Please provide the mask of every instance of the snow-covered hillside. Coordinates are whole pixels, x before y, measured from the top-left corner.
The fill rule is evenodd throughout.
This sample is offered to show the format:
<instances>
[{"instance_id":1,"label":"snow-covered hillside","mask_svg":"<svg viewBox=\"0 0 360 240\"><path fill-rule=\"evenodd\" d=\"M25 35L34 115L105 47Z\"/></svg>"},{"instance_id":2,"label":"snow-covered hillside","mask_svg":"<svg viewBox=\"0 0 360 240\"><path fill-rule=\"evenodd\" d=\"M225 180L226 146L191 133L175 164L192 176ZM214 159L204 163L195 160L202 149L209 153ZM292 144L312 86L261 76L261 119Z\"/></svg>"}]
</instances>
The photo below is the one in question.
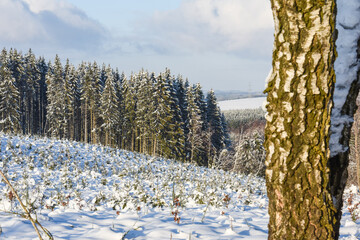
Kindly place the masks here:
<instances>
[{"instance_id":1,"label":"snow-covered hillside","mask_svg":"<svg viewBox=\"0 0 360 240\"><path fill-rule=\"evenodd\" d=\"M40 223L52 233L55 239L267 239L267 200L264 180L258 178L206 168L104 147L73 142L4 135L0 133L1 167ZM29 221L13 213L23 213L17 202L10 199L8 186L0 182L0 239L33 239L37 237ZM345 239L356 239L360 234L360 223L351 221L351 215L345 210L341 233ZM352 206L355 206L360 199L354 194ZM355 210L352 215L358 216Z\"/></svg>"},{"instance_id":2,"label":"snow-covered hillside","mask_svg":"<svg viewBox=\"0 0 360 240\"><path fill-rule=\"evenodd\" d=\"M254 109L258 108L263 107L263 104L266 99L266 97L259 97L255 98L248 98L229 100L223 101L219 101L218 104L221 110L222 111L233 110L250 109Z\"/></svg>"}]
</instances>

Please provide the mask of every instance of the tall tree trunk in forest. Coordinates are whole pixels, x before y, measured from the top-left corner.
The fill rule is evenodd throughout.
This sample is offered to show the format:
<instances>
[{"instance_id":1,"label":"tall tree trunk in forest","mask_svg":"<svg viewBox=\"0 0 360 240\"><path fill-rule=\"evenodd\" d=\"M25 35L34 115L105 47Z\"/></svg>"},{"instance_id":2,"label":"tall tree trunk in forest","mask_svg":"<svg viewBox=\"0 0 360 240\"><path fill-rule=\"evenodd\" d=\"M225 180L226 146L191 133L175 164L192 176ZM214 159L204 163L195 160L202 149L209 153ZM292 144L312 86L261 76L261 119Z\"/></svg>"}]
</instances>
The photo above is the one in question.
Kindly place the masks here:
<instances>
[{"instance_id":1,"label":"tall tree trunk in forest","mask_svg":"<svg viewBox=\"0 0 360 240\"><path fill-rule=\"evenodd\" d=\"M84 103L85 101L84 106L84 142L87 143L88 143L88 116L87 101L85 98Z\"/></svg>"},{"instance_id":2,"label":"tall tree trunk in forest","mask_svg":"<svg viewBox=\"0 0 360 240\"><path fill-rule=\"evenodd\" d=\"M320 1L302 0L271 0L272 7L275 23L275 38L273 56L272 71L269 76L267 88L267 124L265 129L266 167L266 177L269 201L269 239L334 239L338 234L335 226L337 222L336 211L331 195L328 162L330 156L329 141L330 118L335 77L334 67L335 55L335 0Z\"/></svg>"}]
</instances>

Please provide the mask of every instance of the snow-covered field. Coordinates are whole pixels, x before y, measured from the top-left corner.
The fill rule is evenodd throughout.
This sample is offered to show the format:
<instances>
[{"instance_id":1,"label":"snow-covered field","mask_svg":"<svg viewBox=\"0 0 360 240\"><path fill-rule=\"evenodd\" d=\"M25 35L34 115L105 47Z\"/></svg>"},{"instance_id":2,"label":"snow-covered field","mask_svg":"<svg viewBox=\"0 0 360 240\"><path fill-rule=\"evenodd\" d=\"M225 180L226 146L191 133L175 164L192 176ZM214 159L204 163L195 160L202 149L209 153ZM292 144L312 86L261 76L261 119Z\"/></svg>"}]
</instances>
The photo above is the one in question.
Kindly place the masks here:
<instances>
[{"instance_id":1,"label":"snow-covered field","mask_svg":"<svg viewBox=\"0 0 360 240\"><path fill-rule=\"evenodd\" d=\"M218 104L221 110L222 111L233 110L250 109L254 109L262 107L266 99L266 97L259 97L255 98L248 98L229 100L223 101L219 101Z\"/></svg>"},{"instance_id":2,"label":"snow-covered field","mask_svg":"<svg viewBox=\"0 0 360 240\"><path fill-rule=\"evenodd\" d=\"M0 133L1 168L21 195L23 201L42 225L48 229L56 239L267 239L267 200L264 179L200 167L164 159L156 158L110 148L67 141L11 136ZM9 188L1 181L0 186L0 239L35 239L37 236L29 221L16 214L24 213L15 200L10 201ZM346 239L357 239L360 235L360 222L356 218L360 210L348 210L346 206L342 223L341 238ZM350 195L350 191L353 191L351 206L355 208L360 199L356 188L347 189L346 200Z\"/></svg>"}]
</instances>

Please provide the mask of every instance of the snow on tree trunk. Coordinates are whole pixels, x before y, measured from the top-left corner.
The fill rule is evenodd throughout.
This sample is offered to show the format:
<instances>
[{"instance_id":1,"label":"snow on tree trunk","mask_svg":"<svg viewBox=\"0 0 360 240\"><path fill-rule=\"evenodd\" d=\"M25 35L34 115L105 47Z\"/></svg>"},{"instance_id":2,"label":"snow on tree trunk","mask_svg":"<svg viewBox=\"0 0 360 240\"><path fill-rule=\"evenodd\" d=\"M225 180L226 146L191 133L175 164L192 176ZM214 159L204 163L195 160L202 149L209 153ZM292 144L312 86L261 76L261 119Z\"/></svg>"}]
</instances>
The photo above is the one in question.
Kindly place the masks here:
<instances>
[{"instance_id":1,"label":"snow on tree trunk","mask_svg":"<svg viewBox=\"0 0 360 240\"><path fill-rule=\"evenodd\" d=\"M357 109L356 100L359 92L360 56L360 0L337 0L337 16L336 27L338 31L338 37L336 41L338 56L335 62L336 84L333 98L334 102L331 118L331 128L330 147L331 157L329 162L330 170L330 177L331 193L333 197L335 207L337 210L337 223L336 228L339 229L340 225L341 211L343 203L342 197L348 175L347 170L349 159L349 143L354 115Z\"/></svg>"},{"instance_id":2,"label":"snow on tree trunk","mask_svg":"<svg viewBox=\"0 0 360 240\"><path fill-rule=\"evenodd\" d=\"M335 80L333 64L335 60L335 1L287 0L271 0L275 24L275 38L273 56L273 68L267 83L267 124L265 129L266 167L266 177L269 201L269 239L333 239L337 234L334 225L336 221L336 213L329 187L329 169L327 165L330 154L328 144L329 140L330 116L332 105L332 96Z\"/></svg>"}]
</instances>

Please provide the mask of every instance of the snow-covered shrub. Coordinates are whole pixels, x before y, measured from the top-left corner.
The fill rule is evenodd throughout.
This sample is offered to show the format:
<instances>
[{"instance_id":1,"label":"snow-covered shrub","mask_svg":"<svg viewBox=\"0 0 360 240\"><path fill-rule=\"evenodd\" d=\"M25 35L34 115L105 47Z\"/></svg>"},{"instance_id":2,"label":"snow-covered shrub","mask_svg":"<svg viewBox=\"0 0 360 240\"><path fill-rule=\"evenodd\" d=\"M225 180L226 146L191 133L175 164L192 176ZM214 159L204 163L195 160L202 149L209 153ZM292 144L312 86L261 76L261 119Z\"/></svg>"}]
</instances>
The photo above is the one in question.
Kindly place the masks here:
<instances>
[{"instance_id":1,"label":"snow-covered shrub","mask_svg":"<svg viewBox=\"0 0 360 240\"><path fill-rule=\"evenodd\" d=\"M239 172L243 173L246 175L251 174L259 176L264 176L265 170L265 150L263 146L264 136L256 132L252 134L244 136L239 142L235 149L234 161L234 165L233 170Z\"/></svg>"},{"instance_id":2,"label":"snow-covered shrub","mask_svg":"<svg viewBox=\"0 0 360 240\"><path fill-rule=\"evenodd\" d=\"M135 209L139 206L158 207L169 207L173 205L173 199L178 198L182 207L193 204L205 204L211 206L223 206L223 199L226 194L234 201L241 200L233 196L242 190L244 181L242 176L234 173L216 169L210 169L193 165L160 158L152 157L125 151L53 139L41 139L2 135L0 139L2 166L8 169L6 173L29 207L35 209L43 208L55 210L57 208L69 208L95 210L99 207L105 206L118 210ZM8 190L4 184L0 182L0 206L11 206L6 203ZM18 204L14 203L12 210L16 211L20 209Z\"/></svg>"}]
</instances>

